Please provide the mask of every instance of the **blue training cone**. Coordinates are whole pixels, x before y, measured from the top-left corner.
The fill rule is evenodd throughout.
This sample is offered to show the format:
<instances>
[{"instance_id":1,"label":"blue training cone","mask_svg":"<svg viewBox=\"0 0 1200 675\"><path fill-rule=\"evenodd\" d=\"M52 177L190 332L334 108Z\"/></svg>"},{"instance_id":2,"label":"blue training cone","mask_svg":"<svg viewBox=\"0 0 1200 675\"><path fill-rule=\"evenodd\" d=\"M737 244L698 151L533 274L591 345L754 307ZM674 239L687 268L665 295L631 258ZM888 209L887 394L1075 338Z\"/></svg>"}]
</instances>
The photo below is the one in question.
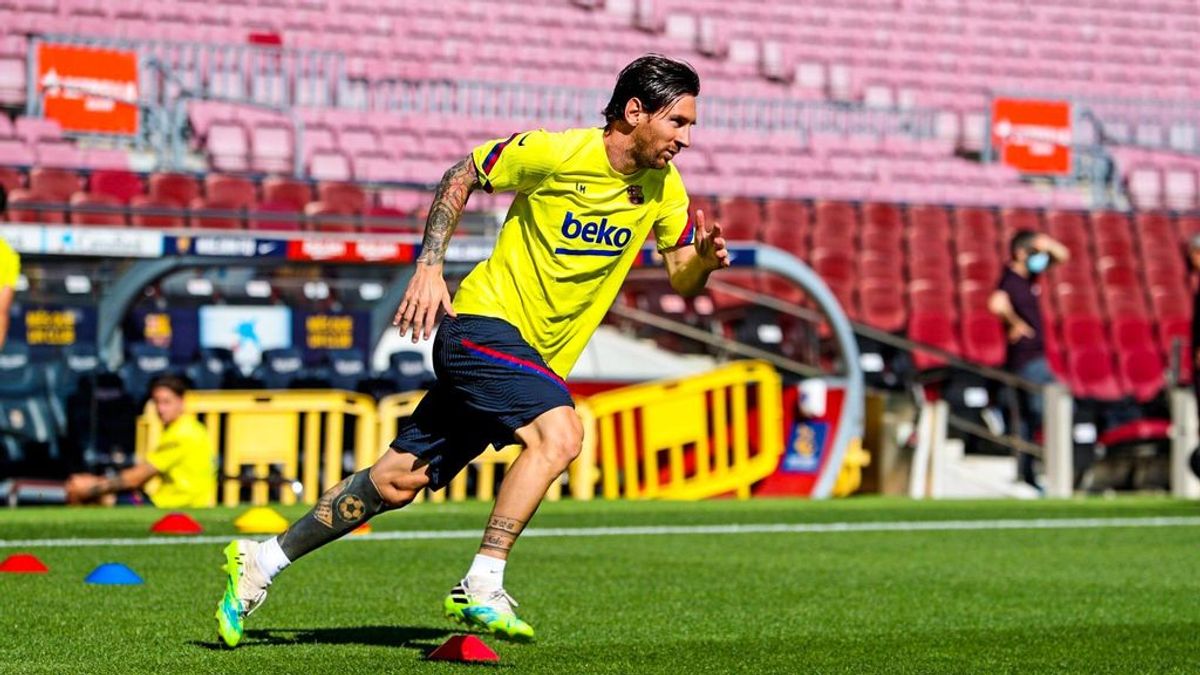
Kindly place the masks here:
<instances>
[{"instance_id":1,"label":"blue training cone","mask_svg":"<svg viewBox=\"0 0 1200 675\"><path fill-rule=\"evenodd\" d=\"M85 578L85 582L93 584L116 585L139 585L143 583L143 579L129 567L119 563L103 563L96 568Z\"/></svg>"}]
</instances>

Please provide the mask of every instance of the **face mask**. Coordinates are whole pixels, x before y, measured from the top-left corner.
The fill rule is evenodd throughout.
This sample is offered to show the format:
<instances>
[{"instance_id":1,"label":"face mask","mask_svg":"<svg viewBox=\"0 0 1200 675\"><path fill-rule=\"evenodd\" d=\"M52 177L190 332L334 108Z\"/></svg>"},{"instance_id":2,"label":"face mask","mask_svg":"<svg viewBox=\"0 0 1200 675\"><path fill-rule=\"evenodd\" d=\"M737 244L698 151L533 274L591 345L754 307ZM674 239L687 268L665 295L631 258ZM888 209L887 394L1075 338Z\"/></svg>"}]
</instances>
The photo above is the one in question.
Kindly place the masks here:
<instances>
[{"instance_id":1,"label":"face mask","mask_svg":"<svg viewBox=\"0 0 1200 675\"><path fill-rule=\"evenodd\" d=\"M1043 251L1039 251L1030 255L1027 260L1027 267L1030 273L1035 274L1040 274L1046 270L1050 261L1050 257L1048 253Z\"/></svg>"}]
</instances>

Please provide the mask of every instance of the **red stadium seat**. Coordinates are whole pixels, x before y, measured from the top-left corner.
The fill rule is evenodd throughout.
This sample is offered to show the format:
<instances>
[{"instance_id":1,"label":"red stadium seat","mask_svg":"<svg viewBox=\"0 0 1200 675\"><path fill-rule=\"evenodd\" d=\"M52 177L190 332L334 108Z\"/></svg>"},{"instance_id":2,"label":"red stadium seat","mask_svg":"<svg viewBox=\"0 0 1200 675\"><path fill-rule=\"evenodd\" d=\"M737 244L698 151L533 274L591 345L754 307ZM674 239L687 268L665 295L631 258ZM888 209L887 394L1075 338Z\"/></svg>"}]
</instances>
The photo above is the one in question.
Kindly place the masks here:
<instances>
[{"instance_id":1,"label":"red stadium seat","mask_svg":"<svg viewBox=\"0 0 1200 675\"><path fill-rule=\"evenodd\" d=\"M328 232L358 232L357 214L347 209L321 201L316 201L308 204L304 211L313 230Z\"/></svg>"},{"instance_id":2,"label":"red stadium seat","mask_svg":"<svg viewBox=\"0 0 1200 675\"><path fill-rule=\"evenodd\" d=\"M797 201L768 199L764 205L766 229L784 228L799 231L802 235L806 235L810 226L810 215L808 207L805 203Z\"/></svg>"},{"instance_id":3,"label":"red stadium seat","mask_svg":"<svg viewBox=\"0 0 1200 675\"><path fill-rule=\"evenodd\" d=\"M833 231L848 231L853 234L858 228L858 219L853 205L845 202L822 201L815 204L815 211L814 230Z\"/></svg>"},{"instance_id":4,"label":"red stadium seat","mask_svg":"<svg viewBox=\"0 0 1200 675\"><path fill-rule=\"evenodd\" d=\"M1068 350L1084 348L1105 342L1106 338L1103 321L1098 315L1080 313L1064 316L1062 323L1062 329L1063 343Z\"/></svg>"},{"instance_id":5,"label":"red stadium seat","mask_svg":"<svg viewBox=\"0 0 1200 675\"><path fill-rule=\"evenodd\" d=\"M992 367L1000 367L1006 362L1007 340L1003 326L997 317L987 312L973 312L965 314L962 325L963 335L963 352L967 359Z\"/></svg>"},{"instance_id":6,"label":"red stadium seat","mask_svg":"<svg viewBox=\"0 0 1200 675\"><path fill-rule=\"evenodd\" d=\"M1165 385L1165 367L1157 351L1149 348L1140 348L1120 352L1118 357L1119 369L1125 389L1136 401L1144 403L1156 397Z\"/></svg>"},{"instance_id":7,"label":"red stadium seat","mask_svg":"<svg viewBox=\"0 0 1200 675\"><path fill-rule=\"evenodd\" d=\"M293 201L264 201L250 210L247 220L247 228L253 230L288 231L298 231L304 228L302 207L297 207Z\"/></svg>"},{"instance_id":8,"label":"red stadium seat","mask_svg":"<svg viewBox=\"0 0 1200 675\"><path fill-rule=\"evenodd\" d=\"M131 221L133 226L164 228L183 228L186 224L186 217L180 205L173 200L144 195L140 195L132 198L130 202L131 210ZM179 213L147 213L154 211L176 211Z\"/></svg>"},{"instance_id":9,"label":"red stadium seat","mask_svg":"<svg viewBox=\"0 0 1200 675\"><path fill-rule=\"evenodd\" d=\"M1082 213L1074 211L1051 211L1047 213L1048 233L1056 239L1063 242L1070 241L1088 241L1089 234L1085 225L1085 219Z\"/></svg>"},{"instance_id":10,"label":"red stadium seat","mask_svg":"<svg viewBox=\"0 0 1200 675\"><path fill-rule=\"evenodd\" d=\"M123 226L127 224L122 202L117 198L107 194L83 192L78 192L71 197L70 223L77 224L112 226Z\"/></svg>"},{"instance_id":11,"label":"red stadium seat","mask_svg":"<svg viewBox=\"0 0 1200 675\"><path fill-rule=\"evenodd\" d=\"M91 193L107 194L115 197L123 204L128 204L133 197L144 194L144 185L142 179L131 171L117 170L99 170L92 173L89 184Z\"/></svg>"},{"instance_id":12,"label":"red stadium seat","mask_svg":"<svg viewBox=\"0 0 1200 675\"><path fill-rule=\"evenodd\" d=\"M1112 356L1103 346L1086 346L1068 351L1068 376L1074 392L1077 396L1103 401L1116 401L1122 397L1121 386L1113 369Z\"/></svg>"},{"instance_id":13,"label":"red stadium seat","mask_svg":"<svg viewBox=\"0 0 1200 675\"><path fill-rule=\"evenodd\" d=\"M381 206L372 206L367 208L364 214L364 222L362 230L366 233L418 233L422 232L422 226L418 223L405 212L398 209Z\"/></svg>"},{"instance_id":14,"label":"red stadium seat","mask_svg":"<svg viewBox=\"0 0 1200 675\"><path fill-rule=\"evenodd\" d=\"M939 206L919 205L909 207L909 219L908 238L909 242L934 241L949 241L951 232L949 217L945 209Z\"/></svg>"},{"instance_id":15,"label":"red stadium seat","mask_svg":"<svg viewBox=\"0 0 1200 675\"><path fill-rule=\"evenodd\" d=\"M182 207L189 205L200 195L200 185L194 177L185 174L167 173L158 173L150 176L149 183L149 196L159 200L170 200Z\"/></svg>"},{"instance_id":16,"label":"red stadium seat","mask_svg":"<svg viewBox=\"0 0 1200 675\"><path fill-rule=\"evenodd\" d=\"M242 229L244 225L244 211L253 204L244 204L237 200L221 201L211 201L204 198L197 198L191 203L192 215L191 220L193 227L208 229Z\"/></svg>"},{"instance_id":17,"label":"red stadium seat","mask_svg":"<svg viewBox=\"0 0 1200 675\"><path fill-rule=\"evenodd\" d=\"M911 313L908 329L908 338L917 343L934 347L956 354L960 353L959 342L955 333L951 314L923 309ZM918 370L925 370L945 364L945 359L921 350L914 350L913 356L914 364ZM915 303L913 307L921 307Z\"/></svg>"},{"instance_id":18,"label":"red stadium seat","mask_svg":"<svg viewBox=\"0 0 1200 675\"><path fill-rule=\"evenodd\" d=\"M872 228L884 230L899 230L903 228L900 210L896 205L888 203L868 203L863 205L863 229Z\"/></svg>"},{"instance_id":19,"label":"red stadium seat","mask_svg":"<svg viewBox=\"0 0 1200 675\"><path fill-rule=\"evenodd\" d=\"M66 223L64 205L58 200L28 189L16 189L8 194L8 218L15 223Z\"/></svg>"},{"instance_id":20,"label":"red stadium seat","mask_svg":"<svg viewBox=\"0 0 1200 675\"><path fill-rule=\"evenodd\" d=\"M808 251L807 238L804 231L798 227L777 224L764 230L764 242L768 244L779 248L801 258L805 257Z\"/></svg>"},{"instance_id":21,"label":"red stadium seat","mask_svg":"<svg viewBox=\"0 0 1200 675\"><path fill-rule=\"evenodd\" d=\"M248 208L256 203L257 199L255 186L251 181L245 178L220 174L208 174L205 179L205 200L210 206L219 204L224 208Z\"/></svg>"},{"instance_id":22,"label":"red stadium seat","mask_svg":"<svg viewBox=\"0 0 1200 675\"><path fill-rule=\"evenodd\" d=\"M1149 320L1141 317L1121 317L1112 319L1112 329L1113 343L1118 350L1126 350L1156 348L1156 343L1152 326Z\"/></svg>"},{"instance_id":23,"label":"red stadium seat","mask_svg":"<svg viewBox=\"0 0 1200 675\"><path fill-rule=\"evenodd\" d=\"M279 205L288 205L297 213L302 212L306 205L313 200L313 192L309 184L305 182L281 177L271 177L263 180L262 184L263 202Z\"/></svg>"},{"instance_id":24,"label":"red stadium seat","mask_svg":"<svg viewBox=\"0 0 1200 675\"><path fill-rule=\"evenodd\" d=\"M366 196L362 188L355 184L335 182L327 182L318 184L318 200L342 212L353 214L361 214L365 211L367 203Z\"/></svg>"},{"instance_id":25,"label":"red stadium seat","mask_svg":"<svg viewBox=\"0 0 1200 675\"><path fill-rule=\"evenodd\" d=\"M861 320L871 327L889 332L898 332L904 329L907 322L907 310L902 293L902 286L895 284L886 283L865 285L859 290L859 305L861 312Z\"/></svg>"},{"instance_id":26,"label":"red stadium seat","mask_svg":"<svg viewBox=\"0 0 1200 675\"><path fill-rule=\"evenodd\" d=\"M21 188L24 184L24 177L20 170L13 167L0 166L0 184L8 193Z\"/></svg>"},{"instance_id":27,"label":"red stadium seat","mask_svg":"<svg viewBox=\"0 0 1200 675\"><path fill-rule=\"evenodd\" d=\"M51 201L69 202L71 196L82 189L82 180L78 174L68 169L37 167L30 172L29 179L29 186L30 190Z\"/></svg>"},{"instance_id":28,"label":"red stadium seat","mask_svg":"<svg viewBox=\"0 0 1200 675\"><path fill-rule=\"evenodd\" d=\"M732 241L750 241L757 240L763 223L762 208L758 201L743 197L735 197L720 200L720 223L726 239Z\"/></svg>"}]
</instances>

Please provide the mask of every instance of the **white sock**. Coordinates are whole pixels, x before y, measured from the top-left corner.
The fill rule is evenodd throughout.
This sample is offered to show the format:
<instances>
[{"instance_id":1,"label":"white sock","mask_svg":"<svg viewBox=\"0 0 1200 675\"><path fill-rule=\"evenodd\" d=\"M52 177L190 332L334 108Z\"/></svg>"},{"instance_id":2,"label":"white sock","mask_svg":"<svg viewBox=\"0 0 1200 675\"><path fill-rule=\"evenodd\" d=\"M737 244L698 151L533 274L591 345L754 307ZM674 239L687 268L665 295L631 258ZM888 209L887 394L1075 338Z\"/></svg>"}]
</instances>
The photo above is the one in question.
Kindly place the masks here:
<instances>
[{"instance_id":1,"label":"white sock","mask_svg":"<svg viewBox=\"0 0 1200 675\"><path fill-rule=\"evenodd\" d=\"M466 576L471 589L481 591L489 591L498 589L503 587L503 580L506 560L477 553Z\"/></svg>"},{"instance_id":2,"label":"white sock","mask_svg":"<svg viewBox=\"0 0 1200 675\"><path fill-rule=\"evenodd\" d=\"M279 572L289 566L291 562L281 548L277 536L261 543L256 552L256 561L268 580L272 580Z\"/></svg>"}]
</instances>

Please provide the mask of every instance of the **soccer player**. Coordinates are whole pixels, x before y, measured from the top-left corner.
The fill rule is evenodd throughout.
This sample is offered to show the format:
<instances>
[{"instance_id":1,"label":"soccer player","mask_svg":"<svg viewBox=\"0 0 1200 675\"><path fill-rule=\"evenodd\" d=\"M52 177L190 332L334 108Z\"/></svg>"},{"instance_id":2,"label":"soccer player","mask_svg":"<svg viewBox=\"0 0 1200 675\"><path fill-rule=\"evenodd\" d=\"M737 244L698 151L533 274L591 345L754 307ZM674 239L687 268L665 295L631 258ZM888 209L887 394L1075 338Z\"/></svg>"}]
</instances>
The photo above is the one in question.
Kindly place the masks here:
<instances>
[{"instance_id":1,"label":"soccer player","mask_svg":"<svg viewBox=\"0 0 1200 675\"><path fill-rule=\"evenodd\" d=\"M106 478L90 474L74 474L67 480L66 487L68 503L94 502L106 496L126 492L144 490L155 507L163 508L212 507L216 502L216 456L206 428L192 415L185 412L184 398L187 388L184 379L173 375L163 375L154 379L150 386L151 397L164 429L157 446L147 454L146 460L124 470L114 477Z\"/></svg>"},{"instance_id":2,"label":"soccer player","mask_svg":"<svg viewBox=\"0 0 1200 675\"><path fill-rule=\"evenodd\" d=\"M4 239L0 237L0 350L4 346L9 325L11 308L14 300L15 290L20 273L20 257ZM0 205L0 213L4 207Z\"/></svg>"},{"instance_id":3,"label":"soccer player","mask_svg":"<svg viewBox=\"0 0 1200 675\"><path fill-rule=\"evenodd\" d=\"M580 452L583 430L564 380L615 298L648 233L653 230L674 290L687 297L701 292L711 272L730 265L719 225L706 223L702 212L689 221L687 194L671 159L690 144L691 127L695 124L699 77L689 65L656 54L632 61L619 76L601 128L524 132L482 145L444 174L429 212L421 254L394 323L414 341L430 338L439 308L446 311L432 348L437 380L377 464L347 478L321 496L315 508L277 537L261 543L238 539L225 547L227 584L216 614L220 636L229 647L241 640L244 617L262 604L272 577L300 557L346 534L379 512L408 505L422 488L440 489L488 446L523 445L522 453L506 473L476 555L466 574L443 601L446 615L506 639L531 640L535 630L514 613L515 602L503 587L507 556L551 484ZM443 275L443 261L450 238L472 190L517 192L490 258L478 264L463 281L452 303Z\"/></svg>"}]
</instances>

